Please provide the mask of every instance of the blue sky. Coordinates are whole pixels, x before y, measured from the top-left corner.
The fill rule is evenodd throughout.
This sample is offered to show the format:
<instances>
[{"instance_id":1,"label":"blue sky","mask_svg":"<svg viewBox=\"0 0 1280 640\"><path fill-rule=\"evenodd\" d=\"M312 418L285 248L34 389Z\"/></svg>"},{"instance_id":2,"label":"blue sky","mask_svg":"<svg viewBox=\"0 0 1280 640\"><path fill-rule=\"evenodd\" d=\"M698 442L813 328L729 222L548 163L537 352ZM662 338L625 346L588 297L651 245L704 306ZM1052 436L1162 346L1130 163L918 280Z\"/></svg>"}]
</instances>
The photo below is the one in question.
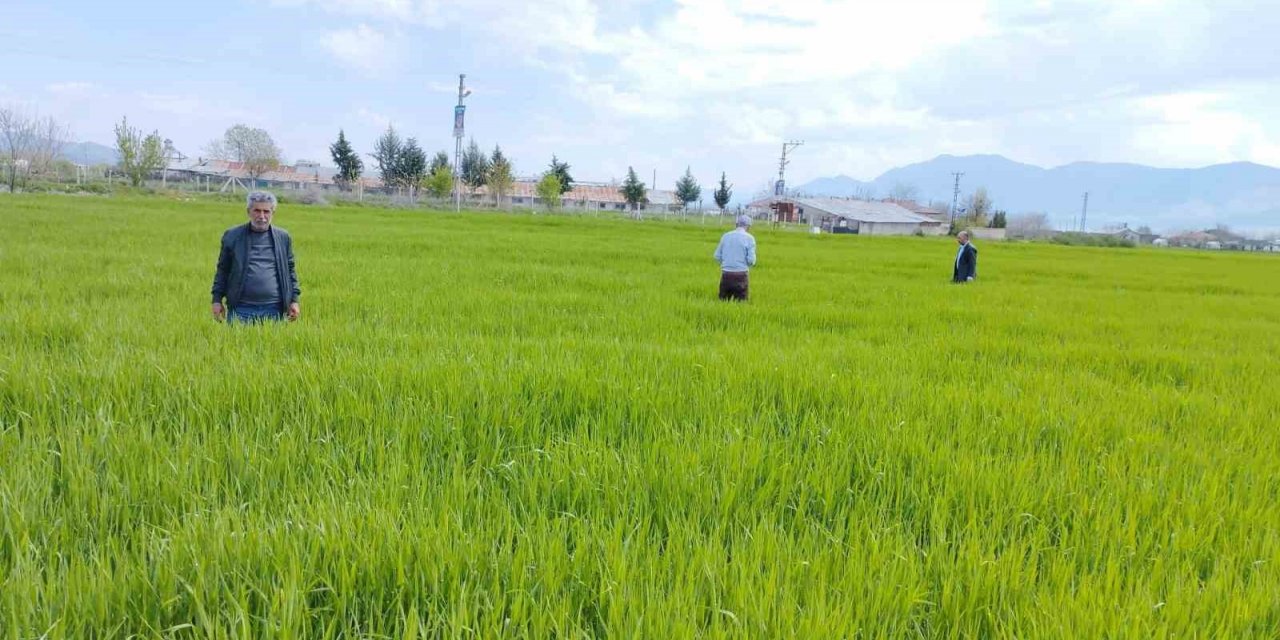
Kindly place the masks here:
<instances>
[{"instance_id":1,"label":"blue sky","mask_svg":"<svg viewBox=\"0 0 1280 640\"><path fill-rule=\"evenodd\" d=\"M328 159L327 147L341 127L363 152L389 123L430 150L452 149L451 118L458 72L469 75L468 132L486 149L500 143L522 176L542 170L553 153L570 162L579 180L619 179L630 165L648 182L655 171L664 189L689 165L705 186L726 170L742 196L764 188L774 176L781 141L805 139L789 170L789 183L840 173L868 180L888 169L942 154L996 153L1046 167L1080 160L1134 162L1175 168L1241 160L1280 166L1280 58L1280 3L1236 0L1049 1L1045 0L897 0L890 2L795 0L685 0L677 2L546 0L537 3L494 0L272 0L260 2L89 2L8 0L0 12L0 103L16 104L65 121L78 139L111 144L111 127L121 116L172 139L190 155L238 121L269 130L290 159Z\"/></svg>"}]
</instances>

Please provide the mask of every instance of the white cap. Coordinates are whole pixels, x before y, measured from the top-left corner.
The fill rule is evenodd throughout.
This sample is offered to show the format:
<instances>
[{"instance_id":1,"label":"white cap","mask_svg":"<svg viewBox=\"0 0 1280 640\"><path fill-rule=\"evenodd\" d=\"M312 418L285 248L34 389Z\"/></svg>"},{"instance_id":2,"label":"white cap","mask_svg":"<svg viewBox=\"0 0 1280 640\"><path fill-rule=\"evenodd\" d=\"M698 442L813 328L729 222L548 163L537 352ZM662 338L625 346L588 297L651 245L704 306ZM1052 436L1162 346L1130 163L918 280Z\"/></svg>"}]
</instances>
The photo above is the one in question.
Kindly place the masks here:
<instances>
[{"instance_id":1,"label":"white cap","mask_svg":"<svg viewBox=\"0 0 1280 640\"><path fill-rule=\"evenodd\" d=\"M736 225L742 227L749 227L753 224L753 219L748 215L744 214L740 215L736 218Z\"/></svg>"}]
</instances>

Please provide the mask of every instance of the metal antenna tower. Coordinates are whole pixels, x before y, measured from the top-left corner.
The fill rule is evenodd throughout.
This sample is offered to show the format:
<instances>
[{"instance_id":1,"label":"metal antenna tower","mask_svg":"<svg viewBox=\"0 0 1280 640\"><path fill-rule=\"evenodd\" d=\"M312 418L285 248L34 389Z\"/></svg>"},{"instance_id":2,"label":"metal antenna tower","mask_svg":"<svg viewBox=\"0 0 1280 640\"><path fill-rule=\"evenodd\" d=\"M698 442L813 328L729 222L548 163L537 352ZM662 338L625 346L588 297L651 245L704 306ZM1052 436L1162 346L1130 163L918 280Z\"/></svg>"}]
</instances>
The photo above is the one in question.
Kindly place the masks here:
<instances>
[{"instance_id":1,"label":"metal antenna tower","mask_svg":"<svg viewBox=\"0 0 1280 640\"><path fill-rule=\"evenodd\" d=\"M1080 231L1083 232L1087 230L1086 222L1089 196L1089 192L1085 192L1083 196L1083 201L1081 218L1080 223Z\"/></svg>"},{"instance_id":2,"label":"metal antenna tower","mask_svg":"<svg viewBox=\"0 0 1280 640\"><path fill-rule=\"evenodd\" d=\"M464 86L465 74L459 74L458 102L455 108L454 117L454 136L456 140L454 164L454 191L455 211L460 211L462 183L461 178L461 166L462 142L464 135L464 128L465 112L464 99L472 93Z\"/></svg>"},{"instance_id":3,"label":"metal antenna tower","mask_svg":"<svg viewBox=\"0 0 1280 640\"><path fill-rule=\"evenodd\" d=\"M803 145L804 141L789 141L783 143L782 154L780 160L778 181L775 185L775 196L785 196L785 170L790 161L787 155L796 148Z\"/></svg>"},{"instance_id":4,"label":"metal antenna tower","mask_svg":"<svg viewBox=\"0 0 1280 640\"><path fill-rule=\"evenodd\" d=\"M950 213L951 222L954 223L956 211L958 207L958 203L960 192L960 180L963 175L966 175L962 172L953 172L954 180L953 201Z\"/></svg>"}]
</instances>

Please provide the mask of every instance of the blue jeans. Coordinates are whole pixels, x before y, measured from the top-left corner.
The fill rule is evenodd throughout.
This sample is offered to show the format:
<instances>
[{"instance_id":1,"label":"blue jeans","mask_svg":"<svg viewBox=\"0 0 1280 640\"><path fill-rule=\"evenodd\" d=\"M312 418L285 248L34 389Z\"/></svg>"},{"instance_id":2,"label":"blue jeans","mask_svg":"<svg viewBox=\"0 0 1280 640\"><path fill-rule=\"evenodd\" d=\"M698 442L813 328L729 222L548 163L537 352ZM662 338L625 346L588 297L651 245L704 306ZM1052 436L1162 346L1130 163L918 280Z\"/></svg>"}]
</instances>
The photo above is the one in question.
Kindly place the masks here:
<instances>
[{"instance_id":1,"label":"blue jeans","mask_svg":"<svg viewBox=\"0 0 1280 640\"><path fill-rule=\"evenodd\" d=\"M284 319L284 315L281 311L279 305L262 305L242 304L231 309L228 315L228 324L240 323L245 324L256 324L271 321L280 321Z\"/></svg>"}]
</instances>

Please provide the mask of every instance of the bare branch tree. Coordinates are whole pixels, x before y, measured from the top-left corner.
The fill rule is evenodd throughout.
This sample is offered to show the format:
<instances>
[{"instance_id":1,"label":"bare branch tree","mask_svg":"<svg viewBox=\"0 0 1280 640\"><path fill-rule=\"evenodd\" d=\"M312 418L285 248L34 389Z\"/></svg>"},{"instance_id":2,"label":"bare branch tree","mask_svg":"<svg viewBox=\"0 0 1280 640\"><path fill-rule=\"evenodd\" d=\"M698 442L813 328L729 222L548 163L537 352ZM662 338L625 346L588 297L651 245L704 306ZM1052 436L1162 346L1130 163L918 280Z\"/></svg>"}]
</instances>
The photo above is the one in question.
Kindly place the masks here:
<instances>
[{"instance_id":1,"label":"bare branch tree","mask_svg":"<svg viewBox=\"0 0 1280 640\"><path fill-rule=\"evenodd\" d=\"M28 156L29 168L29 175L44 176L52 172L55 161L59 158L70 137L70 129L51 117L36 118L33 123L33 135Z\"/></svg>"},{"instance_id":2,"label":"bare branch tree","mask_svg":"<svg viewBox=\"0 0 1280 640\"><path fill-rule=\"evenodd\" d=\"M16 189L19 176L25 181L28 176L46 174L50 172L70 137L69 129L51 117L42 118L14 107L1 107L0 112L0 165L5 170L10 192Z\"/></svg>"},{"instance_id":3,"label":"bare branch tree","mask_svg":"<svg viewBox=\"0 0 1280 640\"><path fill-rule=\"evenodd\" d=\"M256 182L261 175L278 167L281 163L282 152L265 130L249 127L243 124L236 124L228 129L222 138L213 140L204 148L204 152L209 158L243 163L246 172L250 178Z\"/></svg>"},{"instance_id":4,"label":"bare branch tree","mask_svg":"<svg viewBox=\"0 0 1280 640\"><path fill-rule=\"evenodd\" d=\"M2 107L0 111L0 152L7 175L10 194L15 191L19 170L26 170L29 164L28 157L34 136L35 127L33 119L12 107Z\"/></svg>"},{"instance_id":5,"label":"bare branch tree","mask_svg":"<svg viewBox=\"0 0 1280 640\"><path fill-rule=\"evenodd\" d=\"M890 193L890 199L896 202L914 202L918 196L918 190L915 185L906 183L896 183Z\"/></svg>"},{"instance_id":6,"label":"bare branch tree","mask_svg":"<svg viewBox=\"0 0 1280 640\"><path fill-rule=\"evenodd\" d=\"M1047 215L1043 213L1027 213L1010 217L1007 220L1007 235L1012 238L1025 238L1032 239L1044 237L1052 234L1053 230Z\"/></svg>"}]
</instances>

